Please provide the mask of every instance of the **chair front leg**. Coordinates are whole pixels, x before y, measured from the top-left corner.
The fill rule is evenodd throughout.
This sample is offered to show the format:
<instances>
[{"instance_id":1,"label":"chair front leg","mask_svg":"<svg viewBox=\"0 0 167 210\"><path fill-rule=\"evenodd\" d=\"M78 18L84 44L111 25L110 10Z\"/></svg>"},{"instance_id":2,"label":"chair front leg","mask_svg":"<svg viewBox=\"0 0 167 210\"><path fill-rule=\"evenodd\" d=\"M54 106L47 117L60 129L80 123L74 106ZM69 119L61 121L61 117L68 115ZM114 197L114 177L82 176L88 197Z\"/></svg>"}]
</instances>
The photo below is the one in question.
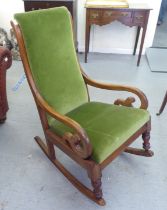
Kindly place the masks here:
<instances>
[{"instance_id":1,"label":"chair front leg","mask_svg":"<svg viewBox=\"0 0 167 210\"><path fill-rule=\"evenodd\" d=\"M151 157L155 154L154 153L151 149L150 151L150 141L149 143L150 137L150 132L146 132L142 134L143 142L143 147L144 151L142 152L141 153L142 156Z\"/></svg>"},{"instance_id":2,"label":"chair front leg","mask_svg":"<svg viewBox=\"0 0 167 210\"><path fill-rule=\"evenodd\" d=\"M99 204L101 205L105 205L105 200L101 197L103 197L102 188L101 189L102 185L101 179L102 175L101 170L99 165L95 165L88 170L88 175L91 180L91 183L93 188L93 192L95 196L95 199L97 199Z\"/></svg>"},{"instance_id":3,"label":"chair front leg","mask_svg":"<svg viewBox=\"0 0 167 210\"><path fill-rule=\"evenodd\" d=\"M145 151L149 151L150 147L150 131L147 131L142 134L143 144L143 148Z\"/></svg>"}]
</instances>

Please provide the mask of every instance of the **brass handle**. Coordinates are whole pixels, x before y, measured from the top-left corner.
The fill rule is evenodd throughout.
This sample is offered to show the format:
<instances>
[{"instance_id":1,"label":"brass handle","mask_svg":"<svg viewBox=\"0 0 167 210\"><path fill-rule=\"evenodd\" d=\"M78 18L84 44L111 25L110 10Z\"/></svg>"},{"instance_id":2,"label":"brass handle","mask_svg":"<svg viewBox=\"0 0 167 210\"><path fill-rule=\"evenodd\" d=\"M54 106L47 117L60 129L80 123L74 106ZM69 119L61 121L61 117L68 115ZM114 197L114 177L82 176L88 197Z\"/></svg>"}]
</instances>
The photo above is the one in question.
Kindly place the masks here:
<instances>
[{"instance_id":1,"label":"brass handle","mask_svg":"<svg viewBox=\"0 0 167 210\"><path fill-rule=\"evenodd\" d=\"M100 15L97 13L93 13L95 14L91 14L91 16L94 20L95 19Z\"/></svg>"},{"instance_id":2,"label":"brass handle","mask_svg":"<svg viewBox=\"0 0 167 210\"><path fill-rule=\"evenodd\" d=\"M143 18L142 14L141 16L135 16L135 18L139 20Z\"/></svg>"},{"instance_id":3,"label":"brass handle","mask_svg":"<svg viewBox=\"0 0 167 210\"><path fill-rule=\"evenodd\" d=\"M114 13L111 11L107 11L106 13L105 11L105 16L110 16Z\"/></svg>"},{"instance_id":4,"label":"brass handle","mask_svg":"<svg viewBox=\"0 0 167 210\"><path fill-rule=\"evenodd\" d=\"M122 12L121 15L122 16L126 17L126 15L127 17L129 13L125 12Z\"/></svg>"}]
</instances>

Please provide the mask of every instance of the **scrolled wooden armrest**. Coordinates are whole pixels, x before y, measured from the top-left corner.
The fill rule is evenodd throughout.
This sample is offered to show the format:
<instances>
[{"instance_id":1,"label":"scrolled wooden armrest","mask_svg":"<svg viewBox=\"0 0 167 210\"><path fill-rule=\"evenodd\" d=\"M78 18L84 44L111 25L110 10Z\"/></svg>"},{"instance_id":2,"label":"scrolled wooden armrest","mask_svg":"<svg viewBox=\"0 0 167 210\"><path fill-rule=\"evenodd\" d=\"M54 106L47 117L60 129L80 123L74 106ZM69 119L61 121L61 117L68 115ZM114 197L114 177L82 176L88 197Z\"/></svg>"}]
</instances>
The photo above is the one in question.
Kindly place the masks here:
<instances>
[{"instance_id":1,"label":"scrolled wooden armrest","mask_svg":"<svg viewBox=\"0 0 167 210\"><path fill-rule=\"evenodd\" d=\"M125 91L130 92L138 96L140 100L141 105L140 106L141 109L147 109L148 105L148 101L144 93L140 90L138 88L127 86L122 85L108 84L96 81L91 79L82 71L82 74L84 79L87 84L93 86L97 88L111 90L121 91Z\"/></svg>"},{"instance_id":2,"label":"scrolled wooden armrest","mask_svg":"<svg viewBox=\"0 0 167 210\"><path fill-rule=\"evenodd\" d=\"M11 53L7 48L1 47L0 48L0 70L7 70L9 67L10 69L10 67L12 63L12 57Z\"/></svg>"},{"instance_id":3,"label":"scrolled wooden armrest","mask_svg":"<svg viewBox=\"0 0 167 210\"><path fill-rule=\"evenodd\" d=\"M35 95L37 104L46 112L51 116L57 120L61 122L67 126L75 130L75 132L74 134L70 133L69 132L64 134L63 139L64 140L65 140L73 151L79 156L84 159L89 158L92 153L92 146L89 141L89 139L85 131L77 122L66 116L62 115L57 112L50 106L48 104L42 97L39 93L40 92L36 92Z\"/></svg>"}]
</instances>

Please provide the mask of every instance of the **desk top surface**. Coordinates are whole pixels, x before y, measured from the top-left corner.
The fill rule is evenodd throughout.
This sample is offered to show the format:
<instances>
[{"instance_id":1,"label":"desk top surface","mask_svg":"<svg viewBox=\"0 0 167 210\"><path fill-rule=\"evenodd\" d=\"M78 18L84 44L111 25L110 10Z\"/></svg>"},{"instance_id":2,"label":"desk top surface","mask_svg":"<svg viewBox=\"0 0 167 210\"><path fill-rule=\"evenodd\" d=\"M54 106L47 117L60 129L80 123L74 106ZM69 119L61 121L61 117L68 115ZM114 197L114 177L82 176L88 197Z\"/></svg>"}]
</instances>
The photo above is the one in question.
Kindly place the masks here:
<instances>
[{"instance_id":1,"label":"desk top surface","mask_svg":"<svg viewBox=\"0 0 167 210\"><path fill-rule=\"evenodd\" d=\"M85 6L86 8L103 9L137 9L150 10L152 9L149 5L145 3L135 2L131 0L87 0Z\"/></svg>"}]
</instances>

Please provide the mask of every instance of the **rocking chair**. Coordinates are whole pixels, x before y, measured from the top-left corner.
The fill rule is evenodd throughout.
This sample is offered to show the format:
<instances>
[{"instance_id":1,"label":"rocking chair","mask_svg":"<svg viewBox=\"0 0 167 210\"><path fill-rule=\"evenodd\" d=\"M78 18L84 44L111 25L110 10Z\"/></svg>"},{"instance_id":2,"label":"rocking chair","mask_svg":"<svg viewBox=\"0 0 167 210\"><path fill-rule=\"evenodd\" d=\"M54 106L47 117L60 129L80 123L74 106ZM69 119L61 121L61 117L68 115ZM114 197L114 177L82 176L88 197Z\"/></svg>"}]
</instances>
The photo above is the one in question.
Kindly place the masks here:
<instances>
[{"instance_id":1,"label":"rocking chair","mask_svg":"<svg viewBox=\"0 0 167 210\"><path fill-rule=\"evenodd\" d=\"M28 12L14 15L18 24L11 23L17 38L24 67L28 82L35 100L40 117L46 140L46 144L36 135L35 140L46 155L52 162L74 186L89 198L100 205L106 205L102 194L101 183L102 170L119 155L123 152L150 157L154 154L150 149L150 116L147 110L148 102L146 97L139 89L127 86L100 83L89 78L82 70L78 62L73 39L73 30L71 18L68 11L65 7L55 8ZM118 99L112 104L97 102L91 102L89 98L87 85L93 86L97 88L118 91L126 91L136 95L140 100L141 103L139 108L134 108L132 104L135 100L132 96L124 100ZM86 169L89 179L90 178L93 190L85 186L72 175L56 158L54 146L56 146L81 166ZM143 141L143 149L137 149L128 146L141 135L142 135Z\"/></svg>"}]
</instances>

